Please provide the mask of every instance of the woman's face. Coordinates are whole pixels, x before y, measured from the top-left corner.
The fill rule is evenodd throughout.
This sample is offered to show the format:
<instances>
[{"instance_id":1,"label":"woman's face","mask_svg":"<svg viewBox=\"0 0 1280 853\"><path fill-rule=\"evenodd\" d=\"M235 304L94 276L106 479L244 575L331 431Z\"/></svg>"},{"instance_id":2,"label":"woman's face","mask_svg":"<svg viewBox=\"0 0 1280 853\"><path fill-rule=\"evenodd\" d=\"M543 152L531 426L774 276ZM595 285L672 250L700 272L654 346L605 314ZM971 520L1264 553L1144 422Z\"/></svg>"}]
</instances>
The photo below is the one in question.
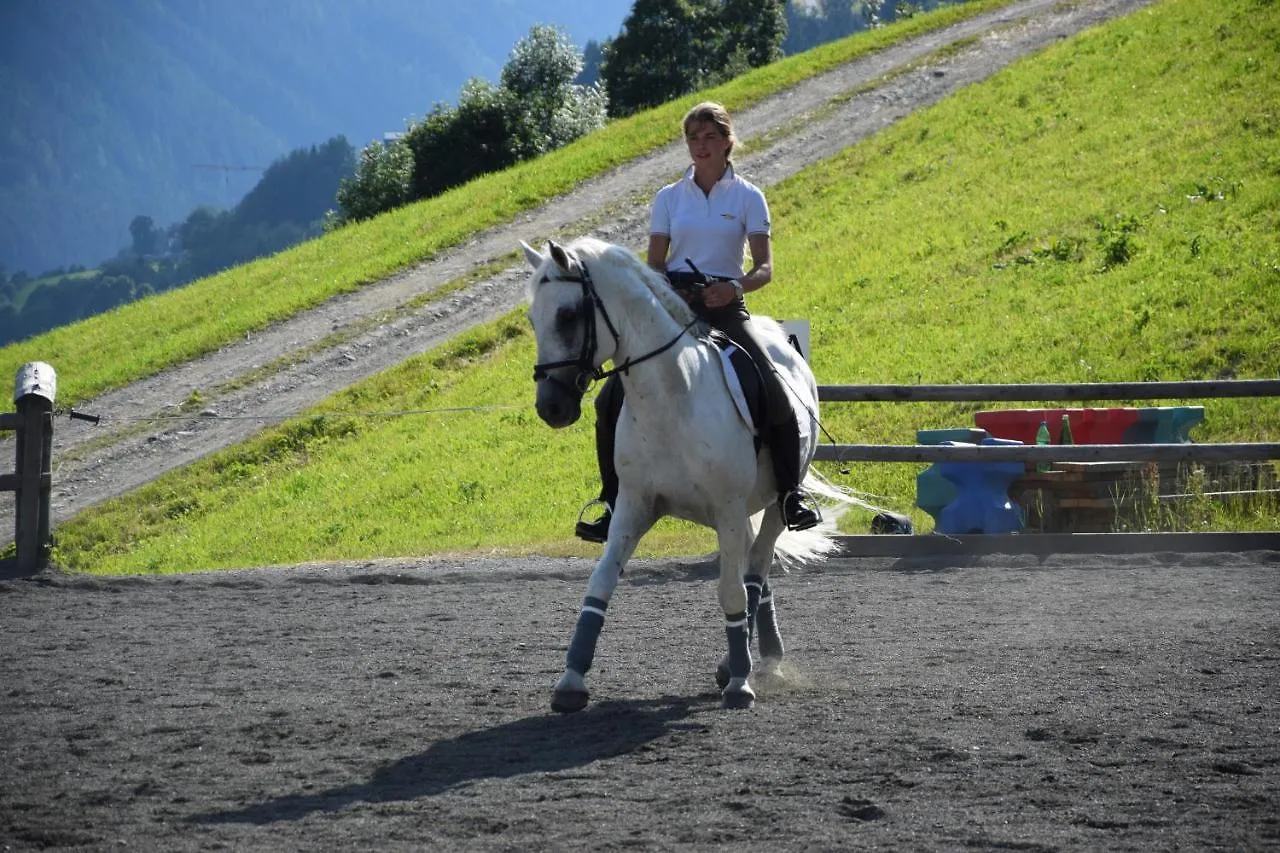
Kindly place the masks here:
<instances>
[{"instance_id":1,"label":"woman's face","mask_svg":"<svg viewBox=\"0 0 1280 853\"><path fill-rule=\"evenodd\" d=\"M691 124L686 131L686 143L695 165L722 165L727 159L730 141L714 122L700 122Z\"/></svg>"}]
</instances>

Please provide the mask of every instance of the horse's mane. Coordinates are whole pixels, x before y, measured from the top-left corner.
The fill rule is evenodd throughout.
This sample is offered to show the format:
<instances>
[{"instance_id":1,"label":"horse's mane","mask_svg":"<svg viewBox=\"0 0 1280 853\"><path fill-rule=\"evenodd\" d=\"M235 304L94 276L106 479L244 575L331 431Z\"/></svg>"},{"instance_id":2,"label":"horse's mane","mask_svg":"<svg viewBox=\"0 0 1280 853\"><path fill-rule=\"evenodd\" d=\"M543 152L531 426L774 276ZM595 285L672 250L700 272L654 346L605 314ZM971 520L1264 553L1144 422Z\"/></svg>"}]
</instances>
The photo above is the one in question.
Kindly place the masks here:
<instances>
[{"instance_id":1,"label":"horse's mane","mask_svg":"<svg viewBox=\"0 0 1280 853\"><path fill-rule=\"evenodd\" d=\"M695 314L689 306L671 287L665 278L642 261L636 253L625 247L591 237L582 237L570 244L568 248L586 265L592 276L597 281L610 271L636 278L643 282L656 301L681 325L687 325L695 319ZM608 269L601 270L602 265Z\"/></svg>"}]
</instances>

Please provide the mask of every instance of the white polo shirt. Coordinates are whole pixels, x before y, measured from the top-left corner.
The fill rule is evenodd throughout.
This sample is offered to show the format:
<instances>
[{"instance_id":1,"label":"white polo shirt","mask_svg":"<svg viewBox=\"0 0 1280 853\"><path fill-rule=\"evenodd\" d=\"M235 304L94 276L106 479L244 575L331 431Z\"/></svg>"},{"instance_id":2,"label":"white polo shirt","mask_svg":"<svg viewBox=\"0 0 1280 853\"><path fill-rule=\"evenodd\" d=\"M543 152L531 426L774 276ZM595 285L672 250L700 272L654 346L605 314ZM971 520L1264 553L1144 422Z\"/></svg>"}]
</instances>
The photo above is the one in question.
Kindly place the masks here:
<instances>
[{"instance_id":1,"label":"white polo shirt","mask_svg":"<svg viewBox=\"0 0 1280 853\"><path fill-rule=\"evenodd\" d=\"M671 238L666 267L673 271L692 271L685 258L691 259L698 270L710 276L738 278L743 275L744 251L747 235L770 234L771 226L766 199L762 191L744 178L737 177L731 165L708 196L694 182L694 169L691 165L682 179L659 190L652 203L650 233Z\"/></svg>"}]
</instances>

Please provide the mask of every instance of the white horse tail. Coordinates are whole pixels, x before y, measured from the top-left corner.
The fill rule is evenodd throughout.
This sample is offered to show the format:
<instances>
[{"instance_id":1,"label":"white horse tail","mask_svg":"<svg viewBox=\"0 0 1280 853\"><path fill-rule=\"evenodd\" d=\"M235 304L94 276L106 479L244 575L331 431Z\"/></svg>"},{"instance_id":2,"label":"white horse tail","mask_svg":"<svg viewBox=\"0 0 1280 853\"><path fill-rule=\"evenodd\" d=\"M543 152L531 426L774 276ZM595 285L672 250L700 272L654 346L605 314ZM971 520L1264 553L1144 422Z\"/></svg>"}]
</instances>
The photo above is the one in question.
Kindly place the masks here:
<instances>
[{"instance_id":1,"label":"white horse tail","mask_svg":"<svg viewBox=\"0 0 1280 853\"><path fill-rule=\"evenodd\" d=\"M841 547L835 537L839 535L838 525L845 513L852 507L860 507L876 514L885 510L867 501L860 493L831 483L810 467L801 485L813 497L819 500L823 521L815 527L804 531L783 531L775 545L775 554L784 571L808 563L819 563L839 554ZM769 506L765 512L777 512L777 506Z\"/></svg>"}]
</instances>

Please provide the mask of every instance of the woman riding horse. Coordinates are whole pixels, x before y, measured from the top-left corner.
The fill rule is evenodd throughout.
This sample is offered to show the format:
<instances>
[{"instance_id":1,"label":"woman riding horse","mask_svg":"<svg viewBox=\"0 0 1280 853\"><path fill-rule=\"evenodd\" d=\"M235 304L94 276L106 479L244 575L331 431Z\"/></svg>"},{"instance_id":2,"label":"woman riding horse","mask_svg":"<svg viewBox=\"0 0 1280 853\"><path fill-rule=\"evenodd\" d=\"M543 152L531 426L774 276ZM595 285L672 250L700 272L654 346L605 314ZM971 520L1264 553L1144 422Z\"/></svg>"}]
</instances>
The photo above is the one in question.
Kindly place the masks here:
<instances>
[{"instance_id":1,"label":"woman riding horse","mask_svg":"<svg viewBox=\"0 0 1280 853\"><path fill-rule=\"evenodd\" d=\"M761 654L774 670L784 655L769 578L774 563L805 563L823 559L839 549L835 539L821 525L803 532L786 533L783 516L770 508L777 500L771 452L760 456L758 423L736 401L722 353L709 328L663 276L626 248L585 236L564 247L551 240L546 255L521 244L534 271L528 283L529 319L537 343L535 408L542 421L556 429L568 428L580 418L584 393L592 380L621 375L627 399L616 428L619 489L605 548L590 575L561 676L553 692L551 709L567 714L584 709L590 700L586 681L611 600L625 566L641 540L659 519L669 516L712 528L716 535L719 575L717 594L723 613L728 653L715 670L724 708L751 708L755 695L751 686L753 630ZM798 411L817 412L819 392L811 371L777 322L758 316L752 322ZM798 441L799 470L806 472L819 442L816 418L804 418ZM809 470L802 481L806 490L848 506L859 502Z\"/></svg>"},{"instance_id":2,"label":"woman riding horse","mask_svg":"<svg viewBox=\"0 0 1280 853\"><path fill-rule=\"evenodd\" d=\"M751 355L765 384L769 419L762 433L771 449L779 506L788 529L807 530L821 521L817 512L805 503L807 496L800 487L801 467L798 424L788 394L752 326L743 295L767 286L772 276L770 222L766 198L760 189L736 173L729 158L736 141L728 112L719 104L708 102L697 105L684 116L682 127L692 162L682 179L659 190L652 203L648 264L668 278L701 317ZM579 520L575 532L579 537L592 542L606 542L619 487L614 458L616 424L624 400L623 386L615 374L604 383L596 399L596 441L602 488L598 502L604 504L604 514L594 522ZM744 274L742 269L744 241L750 248L752 268Z\"/></svg>"}]
</instances>

